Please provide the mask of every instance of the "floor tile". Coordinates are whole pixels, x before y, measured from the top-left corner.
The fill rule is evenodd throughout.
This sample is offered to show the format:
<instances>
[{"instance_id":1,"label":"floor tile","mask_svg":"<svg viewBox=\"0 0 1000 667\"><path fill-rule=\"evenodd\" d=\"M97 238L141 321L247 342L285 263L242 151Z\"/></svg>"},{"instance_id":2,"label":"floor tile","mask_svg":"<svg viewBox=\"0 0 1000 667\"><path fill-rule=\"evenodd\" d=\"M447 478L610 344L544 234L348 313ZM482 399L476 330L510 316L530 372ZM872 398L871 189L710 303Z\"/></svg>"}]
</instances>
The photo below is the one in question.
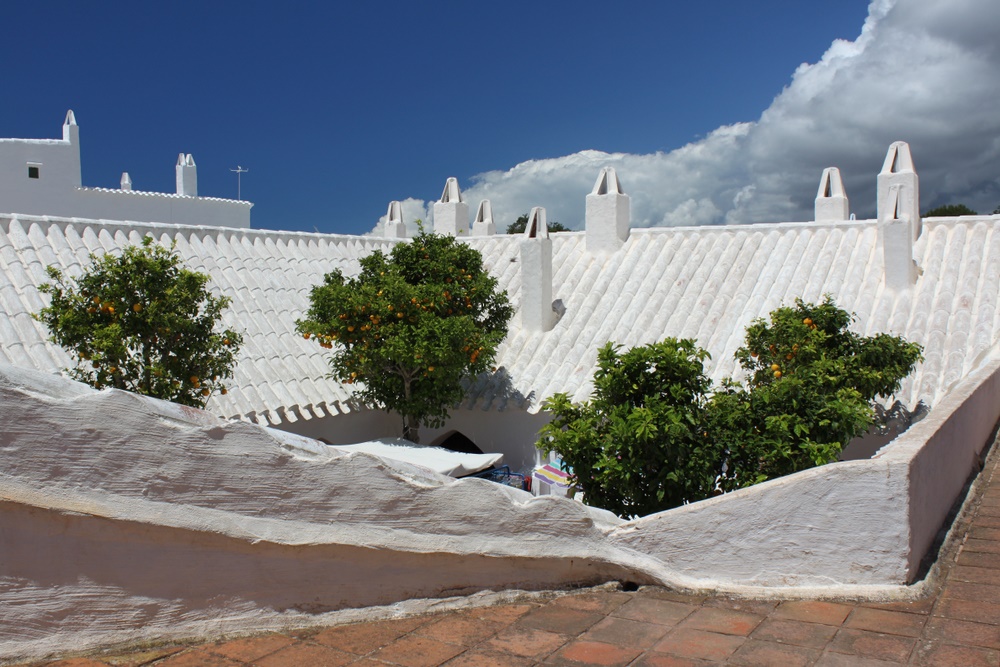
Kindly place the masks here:
<instances>
[{"instance_id":1,"label":"floor tile","mask_svg":"<svg viewBox=\"0 0 1000 667\"><path fill-rule=\"evenodd\" d=\"M947 644L935 644L927 650L921 652L914 664L929 667L996 667L1000 662L1000 653L994 650Z\"/></svg>"},{"instance_id":2,"label":"floor tile","mask_svg":"<svg viewBox=\"0 0 1000 667\"><path fill-rule=\"evenodd\" d=\"M834 626L786 619L779 619L767 618L754 631L751 636L753 639L762 640L811 648L821 649L827 645L837 632L838 628Z\"/></svg>"},{"instance_id":3,"label":"floor tile","mask_svg":"<svg viewBox=\"0 0 1000 667\"><path fill-rule=\"evenodd\" d=\"M915 639L896 635L849 628L841 628L829 645L828 651L889 661L903 662L908 659L916 643Z\"/></svg>"},{"instance_id":4,"label":"floor tile","mask_svg":"<svg viewBox=\"0 0 1000 667\"><path fill-rule=\"evenodd\" d=\"M845 627L910 637L918 637L928 617L923 615L900 612L866 608L856 608L845 622Z\"/></svg>"},{"instance_id":5,"label":"floor tile","mask_svg":"<svg viewBox=\"0 0 1000 667\"><path fill-rule=\"evenodd\" d=\"M545 664L556 665L579 666L624 667L640 655L641 651L615 645L592 641L576 640L566 645L547 660Z\"/></svg>"},{"instance_id":6,"label":"floor tile","mask_svg":"<svg viewBox=\"0 0 1000 667\"><path fill-rule=\"evenodd\" d=\"M770 667L776 665L783 667L805 667L814 663L819 657L821 653L819 650L810 648L751 639L740 646L730 659L728 664L750 667Z\"/></svg>"},{"instance_id":7,"label":"floor tile","mask_svg":"<svg viewBox=\"0 0 1000 667\"><path fill-rule=\"evenodd\" d=\"M1000 625L936 617L929 620L921 639L925 639L948 643L962 644L994 649L1000 649ZM993 619L994 622L1000 622L1000 619Z\"/></svg>"},{"instance_id":8,"label":"floor tile","mask_svg":"<svg viewBox=\"0 0 1000 667\"><path fill-rule=\"evenodd\" d=\"M581 639L614 644L625 647L644 649L651 647L668 632L669 626L661 625L628 619L609 617L600 621L580 637Z\"/></svg>"},{"instance_id":9,"label":"floor tile","mask_svg":"<svg viewBox=\"0 0 1000 667\"><path fill-rule=\"evenodd\" d=\"M366 655L390 643L405 634L428 622L428 619L401 619L369 623L361 623L334 627L323 630L313 635L312 640L319 643L347 652L359 655Z\"/></svg>"},{"instance_id":10,"label":"floor tile","mask_svg":"<svg viewBox=\"0 0 1000 667\"><path fill-rule=\"evenodd\" d=\"M576 635L588 629L602 619L603 615L599 613L581 611L564 606L563 605L551 605L534 610L523 616L518 620L517 624L566 635Z\"/></svg>"},{"instance_id":11,"label":"floor tile","mask_svg":"<svg viewBox=\"0 0 1000 667\"><path fill-rule=\"evenodd\" d=\"M990 603L996 605L1000 605L1000 586L981 583L977 583L949 580L940 595L944 598L952 598L970 601L980 601Z\"/></svg>"},{"instance_id":12,"label":"floor tile","mask_svg":"<svg viewBox=\"0 0 1000 667\"><path fill-rule=\"evenodd\" d=\"M243 663L199 649L195 649L176 654L156 663L156 667L242 667Z\"/></svg>"},{"instance_id":13,"label":"floor tile","mask_svg":"<svg viewBox=\"0 0 1000 667\"><path fill-rule=\"evenodd\" d=\"M525 614L539 606L532 604L512 604L508 605L488 606L469 609L469 615L500 624L505 625L512 623Z\"/></svg>"},{"instance_id":14,"label":"floor tile","mask_svg":"<svg viewBox=\"0 0 1000 667\"><path fill-rule=\"evenodd\" d=\"M647 652L640 657L637 661L633 663L632 667L708 667L718 664L714 661L709 661L661 653L654 653Z\"/></svg>"},{"instance_id":15,"label":"floor tile","mask_svg":"<svg viewBox=\"0 0 1000 667\"><path fill-rule=\"evenodd\" d=\"M777 605L779 601L769 600L753 600L724 597L708 598L703 604L703 607L722 608L751 613L765 616L771 612Z\"/></svg>"},{"instance_id":16,"label":"floor tile","mask_svg":"<svg viewBox=\"0 0 1000 667\"><path fill-rule=\"evenodd\" d=\"M700 608L679 624L681 627L733 635L746 636L756 628L764 618L759 615L725 609L709 608Z\"/></svg>"},{"instance_id":17,"label":"floor tile","mask_svg":"<svg viewBox=\"0 0 1000 667\"><path fill-rule=\"evenodd\" d=\"M933 615L943 617L976 622L1000 622L1000 605L977 601L970 601L945 598L939 601L934 610Z\"/></svg>"},{"instance_id":18,"label":"floor tile","mask_svg":"<svg viewBox=\"0 0 1000 667\"><path fill-rule=\"evenodd\" d=\"M464 647L446 643L430 638L413 635L409 635L399 639L371 655L372 659L410 667L436 667L463 652Z\"/></svg>"},{"instance_id":19,"label":"floor tile","mask_svg":"<svg viewBox=\"0 0 1000 667\"><path fill-rule=\"evenodd\" d=\"M666 637L656 644L652 649L657 652L667 653L684 657L719 661L727 659L733 653L746 641L745 637L678 627L670 631Z\"/></svg>"},{"instance_id":20,"label":"floor tile","mask_svg":"<svg viewBox=\"0 0 1000 667\"><path fill-rule=\"evenodd\" d=\"M695 611L698 606L650 597L636 597L614 611L613 615L617 617L669 626L675 625Z\"/></svg>"},{"instance_id":21,"label":"floor tile","mask_svg":"<svg viewBox=\"0 0 1000 667\"><path fill-rule=\"evenodd\" d=\"M537 664L533 659L521 657L507 653L500 653L479 649L465 652L448 662L444 663L445 667L532 667Z\"/></svg>"},{"instance_id":22,"label":"floor tile","mask_svg":"<svg viewBox=\"0 0 1000 667\"><path fill-rule=\"evenodd\" d=\"M305 642L297 642L293 644L254 662L254 667L341 667L352 663L357 659L356 655L337 650L324 645Z\"/></svg>"},{"instance_id":23,"label":"floor tile","mask_svg":"<svg viewBox=\"0 0 1000 667\"><path fill-rule=\"evenodd\" d=\"M538 629L514 625L502 631L495 637L484 644L482 648L487 648L499 653L509 653L523 657L540 659L546 657L569 641L569 636Z\"/></svg>"},{"instance_id":24,"label":"floor tile","mask_svg":"<svg viewBox=\"0 0 1000 667\"><path fill-rule=\"evenodd\" d=\"M847 604L821 601L794 600L781 602L770 617L775 618L796 620L836 626L841 625L854 608Z\"/></svg>"},{"instance_id":25,"label":"floor tile","mask_svg":"<svg viewBox=\"0 0 1000 667\"><path fill-rule=\"evenodd\" d=\"M256 637L244 638L220 642L207 646L206 650L219 655L243 662L252 662L291 644L294 640L285 636L276 634Z\"/></svg>"},{"instance_id":26,"label":"floor tile","mask_svg":"<svg viewBox=\"0 0 1000 667\"><path fill-rule=\"evenodd\" d=\"M470 647L478 644L492 637L503 627L501 624L473 617L466 613L450 615L428 623L415 630L414 634L433 638L445 642Z\"/></svg>"},{"instance_id":27,"label":"floor tile","mask_svg":"<svg viewBox=\"0 0 1000 667\"><path fill-rule=\"evenodd\" d=\"M634 598L633 594L616 591L598 591L596 592L563 596L554 600L551 604L563 606L582 611L609 614Z\"/></svg>"}]
</instances>

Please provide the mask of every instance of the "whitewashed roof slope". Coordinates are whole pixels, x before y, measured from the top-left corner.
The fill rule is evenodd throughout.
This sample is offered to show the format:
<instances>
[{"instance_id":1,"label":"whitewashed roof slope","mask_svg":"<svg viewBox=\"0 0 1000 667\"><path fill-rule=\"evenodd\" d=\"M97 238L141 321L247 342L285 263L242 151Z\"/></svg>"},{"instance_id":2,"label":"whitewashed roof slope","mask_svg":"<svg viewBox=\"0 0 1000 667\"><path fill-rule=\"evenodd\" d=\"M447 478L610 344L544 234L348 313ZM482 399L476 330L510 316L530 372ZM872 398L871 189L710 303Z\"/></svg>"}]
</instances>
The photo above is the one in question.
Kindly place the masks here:
<instances>
[{"instance_id":1,"label":"whitewashed roof slope","mask_svg":"<svg viewBox=\"0 0 1000 667\"><path fill-rule=\"evenodd\" d=\"M958 380L996 355L1000 328L1000 215L926 220L914 252L920 274L914 287L898 293L885 289L876 221L859 221L633 230L621 250L604 256L587 253L584 233L553 234L553 296L566 310L550 332L526 332L515 317L498 356L499 372L474 383L466 404L484 409L526 408L537 412L543 399L562 390L578 401L589 397L598 348L610 339L627 347L673 337L694 338L713 355L708 370L716 380L737 372L733 357L749 322L798 297L816 302L829 292L839 305L859 316L855 328L862 333L891 332L925 345L925 360L897 395L905 404L936 403ZM208 409L225 416L242 416L273 424L354 411L349 388L328 380L327 352L295 333L293 323L307 311L309 290L334 268L356 274L360 257L394 242L380 238L153 224L134 224L24 216L0 216L0 306L8 316L0 319L0 362L52 371L67 367L71 360L30 316L45 305L36 287L47 279L45 267L52 264L74 275L88 263L88 254L112 251L150 234L166 245L174 241L188 267L211 274L213 287L233 300L225 322L246 334L231 393L211 399ZM518 306L520 290L519 235L468 238L467 242L482 252L487 266Z\"/></svg>"}]
</instances>

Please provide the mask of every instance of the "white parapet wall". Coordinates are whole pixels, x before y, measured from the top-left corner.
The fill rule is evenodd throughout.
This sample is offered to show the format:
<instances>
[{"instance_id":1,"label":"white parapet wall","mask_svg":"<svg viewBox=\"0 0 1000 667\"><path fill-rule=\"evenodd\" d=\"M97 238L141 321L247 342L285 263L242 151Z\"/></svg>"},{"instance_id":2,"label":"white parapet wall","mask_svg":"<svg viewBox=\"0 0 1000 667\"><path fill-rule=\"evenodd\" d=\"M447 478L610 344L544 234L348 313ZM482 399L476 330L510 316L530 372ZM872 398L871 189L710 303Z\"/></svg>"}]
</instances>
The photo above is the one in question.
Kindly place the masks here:
<instances>
[{"instance_id":1,"label":"white parapet wall","mask_svg":"<svg viewBox=\"0 0 1000 667\"><path fill-rule=\"evenodd\" d=\"M98 391L53 375L0 364L0 605L0 660L36 659L71 646L78 650L108 644L307 625L336 610L508 588L533 589L620 580L753 595L902 595L979 458L1000 412L1000 362L971 374L927 418L872 459L830 464L723 496L628 522L565 498L541 497L479 479L454 480L415 466L361 454L340 455L313 440L114 390Z\"/></svg>"}]
</instances>

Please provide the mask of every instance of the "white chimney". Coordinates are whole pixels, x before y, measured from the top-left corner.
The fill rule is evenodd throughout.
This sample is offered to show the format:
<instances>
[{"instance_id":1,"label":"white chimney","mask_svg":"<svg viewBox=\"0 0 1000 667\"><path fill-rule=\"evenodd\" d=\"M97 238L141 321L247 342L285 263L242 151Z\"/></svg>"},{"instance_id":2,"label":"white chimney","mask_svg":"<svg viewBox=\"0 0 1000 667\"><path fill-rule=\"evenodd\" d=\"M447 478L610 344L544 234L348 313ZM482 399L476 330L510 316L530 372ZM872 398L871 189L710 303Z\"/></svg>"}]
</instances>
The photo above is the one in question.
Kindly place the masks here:
<instances>
[{"instance_id":1,"label":"white chimney","mask_svg":"<svg viewBox=\"0 0 1000 667\"><path fill-rule=\"evenodd\" d=\"M552 242L548 235L545 208L536 207L531 210L528 222L520 240L521 286L521 320L522 326L525 330L546 332L552 329L556 320L552 298Z\"/></svg>"},{"instance_id":2,"label":"white chimney","mask_svg":"<svg viewBox=\"0 0 1000 667\"><path fill-rule=\"evenodd\" d=\"M817 196L815 200L814 217L817 222L832 221L841 221L849 219L849 203L839 170L836 166L824 169L821 177Z\"/></svg>"},{"instance_id":3,"label":"white chimney","mask_svg":"<svg viewBox=\"0 0 1000 667\"><path fill-rule=\"evenodd\" d=\"M455 236L468 235L469 229L469 207L463 200L456 178L448 178L440 200L433 205L434 231L437 233Z\"/></svg>"},{"instance_id":4,"label":"white chimney","mask_svg":"<svg viewBox=\"0 0 1000 667\"><path fill-rule=\"evenodd\" d=\"M405 238L407 234L405 225L403 221L401 203L398 201L393 201L389 204L384 225L384 236L387 238Z\"/></svg>"},{"instance_id":5,"label":"white chimney","mask_svg":"<svg viewBox=\"0 0 1000 667\"><path fill-rule=\"evenodd\" d=\"M909 146L906 142L897 141L890 146L881 172L877 178L877 208L879 220L892 216L888 195L892 186L899 186L897 200L893 205L898 209L900 218L905 217L910 223L914 241L921 234L921 222L919 206L919 180L915 170Z\"/></svg>"},{"instance_id":6,"label":"white chimney","mask_svg":"<svg viewBox=\"0 0 1000 667\"><path fill-rule=\"evenodd\" d=\"M488 236L496 234L496 229L493 217L492 209L490 200L484 198L479 205L475 219L472 226L472 236Z\"/></svg>"},{"instance_id":7,"label":"white chimney","mask_svg":"<svg viewBox=\"0 0 1000 667\"><path fill-rule=\"evenodd\" d=\"M911 222L903 207L904 201L902 196L906 190L905 185L895 184L888 187L887 194L879 201L880 209L878 223L878 235L883 251L885 287L897 291L909 288L915 284L917 276L917 269L913 257L913 238Z\"/></svg>"},{"instance_id":8,"label":"white chimney","mask_svg":"<svg viewBox=\"0 0 1000 667\"><path fill-rule=\"evenodd\" d=\"M624 192L619 182L614 167L604 167L600 173L593 190L586 198L585 226L586 230L586 246L589 253L609 253L617 251L629 237L630 211L630 198Z\"/></svg>"},{"instance_id":9,"label":"white chimney","mask_svg":"<svg viewBox=\"0 0 1000 667\"><path fill-rule=\"evenodd\" d=\"M196 197L198 193L197 182L197 169L192 154L188 154L180 153L176 167L176 193L179 195Z\"/></svg>"}]
</instances>

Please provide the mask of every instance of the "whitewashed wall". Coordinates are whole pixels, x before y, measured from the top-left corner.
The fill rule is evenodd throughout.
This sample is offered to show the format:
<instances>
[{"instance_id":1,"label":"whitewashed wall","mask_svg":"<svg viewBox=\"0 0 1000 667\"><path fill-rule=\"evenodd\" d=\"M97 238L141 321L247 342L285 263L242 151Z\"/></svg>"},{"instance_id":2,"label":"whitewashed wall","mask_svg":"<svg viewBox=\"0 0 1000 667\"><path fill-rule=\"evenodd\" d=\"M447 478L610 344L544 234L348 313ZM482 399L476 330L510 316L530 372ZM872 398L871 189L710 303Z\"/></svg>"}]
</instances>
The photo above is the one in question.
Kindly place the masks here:
<instances>
[{"instance_id":1,"label":"whitewashed wall","mask_svg":"<svg viewBox=\"0 0 1000 667\"><path fill-rule=\"evenodd\" d=\"M361 454L338 456L314 441L217 418L205 412L116 391L101 391L36 371L0 365L0 611L0 658L35 658L71 645L80 649L108 643L302 625L336 609L494 589L559 587L617 579L756 595L808 593L891 596L902 593L978 458L1000 411L1000 363L971 376L919 426L871 460L831 464L720 497L628 522L570 500L529 494L481 480L453 480L416 467Z\"/></svg>"}]
</instances>

